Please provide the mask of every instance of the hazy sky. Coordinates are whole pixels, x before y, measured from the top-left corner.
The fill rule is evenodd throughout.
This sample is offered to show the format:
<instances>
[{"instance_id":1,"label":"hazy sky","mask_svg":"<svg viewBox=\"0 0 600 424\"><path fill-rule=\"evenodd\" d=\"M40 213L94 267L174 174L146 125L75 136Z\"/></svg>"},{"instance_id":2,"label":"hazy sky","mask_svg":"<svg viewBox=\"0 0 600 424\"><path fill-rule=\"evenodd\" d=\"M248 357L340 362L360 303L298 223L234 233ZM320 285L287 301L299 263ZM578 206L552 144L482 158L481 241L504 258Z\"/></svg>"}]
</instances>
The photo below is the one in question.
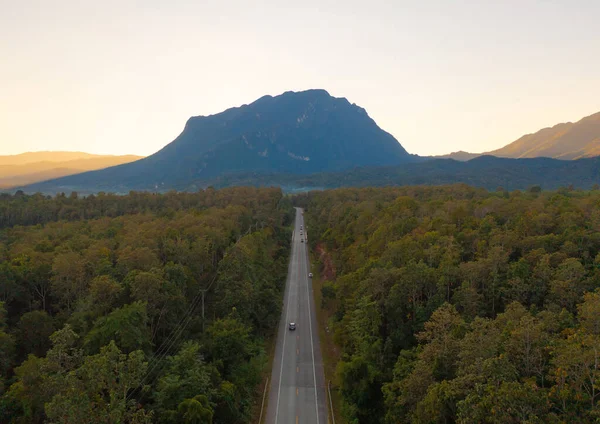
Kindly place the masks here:
<instances>
[{"instance_id":1,"label":"hazy sky","mask_svg":"<svg viewBox=\"0 0 600 424\"><path fill-rule=\"evenodd\" d=\"M529 132L564 121L574 121L600 110L600 2L596 0L546 1L521 0L425 1L378 0L252 0L229 1L225 0L0 0L0 155L39 150L80 150L94 153L151 154L178 136L189 116L218 113L226 108L251 102L265 94L275 95L290 90L323 88L365 108L381 127L394 135L409 152L425 155L461 150L477 152L498 148Z\"/></svg>"}]
</instances>

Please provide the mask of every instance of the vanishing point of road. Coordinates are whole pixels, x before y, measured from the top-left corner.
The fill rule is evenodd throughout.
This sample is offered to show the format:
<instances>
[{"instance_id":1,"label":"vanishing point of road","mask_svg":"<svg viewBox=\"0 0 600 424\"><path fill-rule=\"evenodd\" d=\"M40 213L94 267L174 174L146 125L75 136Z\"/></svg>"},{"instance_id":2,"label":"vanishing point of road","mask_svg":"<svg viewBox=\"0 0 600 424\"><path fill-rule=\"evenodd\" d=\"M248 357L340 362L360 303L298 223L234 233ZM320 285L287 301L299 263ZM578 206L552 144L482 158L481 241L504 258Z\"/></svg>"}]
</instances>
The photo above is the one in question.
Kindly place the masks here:
<instances>
[{"instance_id":1,"label":"vanishing point of road","mask_svg":"<svg viewBox=\"0 0 600 424\"><path fill-rule=\"evenodd\" d=\"M309 274L307 243L301 242L302 238L306 239L306 226L301 236L300 226L304 224L302 210L296 207L296 213L290 261L284 297L282 316L278 331L275 354L273 364L266 417L266 424L328 424L328 416L324 373L312 286ZM290 322L296 322L296 330L292 331L287 328Z\"/></svg>"}]
</instances>

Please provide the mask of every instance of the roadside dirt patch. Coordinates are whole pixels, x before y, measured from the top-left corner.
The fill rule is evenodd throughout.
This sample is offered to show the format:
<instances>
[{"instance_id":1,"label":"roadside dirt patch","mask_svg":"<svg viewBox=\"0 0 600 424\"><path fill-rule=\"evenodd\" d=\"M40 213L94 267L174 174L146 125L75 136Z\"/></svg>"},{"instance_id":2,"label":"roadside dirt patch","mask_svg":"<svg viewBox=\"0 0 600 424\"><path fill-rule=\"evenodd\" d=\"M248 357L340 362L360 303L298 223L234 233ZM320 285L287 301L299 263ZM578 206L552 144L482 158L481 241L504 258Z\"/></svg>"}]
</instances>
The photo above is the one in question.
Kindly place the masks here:
<instances>
[{"instance_id":1,"label":"roadside dirt patch","mask_svg":"<svg viewBox=\"0 0 600 424\"><path fill-rule=\"evenodd\" d=\"M315 249L319 259L319 263L323 264L323 268L321 271L321 278L327 281L331 281L335 280L336 275L336 271L330 256L321 243L319 243Z\"/></svg>"}]
</instances>

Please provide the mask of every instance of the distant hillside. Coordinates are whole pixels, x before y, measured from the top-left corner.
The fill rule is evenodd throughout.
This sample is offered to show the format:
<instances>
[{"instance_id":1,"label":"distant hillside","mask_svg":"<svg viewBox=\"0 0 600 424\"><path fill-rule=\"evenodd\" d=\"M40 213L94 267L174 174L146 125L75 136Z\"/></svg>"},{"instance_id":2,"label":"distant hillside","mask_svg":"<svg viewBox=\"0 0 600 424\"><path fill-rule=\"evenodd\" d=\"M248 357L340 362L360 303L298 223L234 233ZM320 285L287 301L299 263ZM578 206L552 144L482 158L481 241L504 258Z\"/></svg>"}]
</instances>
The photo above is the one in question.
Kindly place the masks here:
<instances>
[{"instance_id":1,"label":"distant hillside","mask_svg":"<svg viewBox=\"0 0 600 424\"><path fill-rule=\"evenodd\" d=\"M471 153L463 151L456 151L458 152L453 152L449 154L443 155L434 156L431 158L436 159L453 159L459 161L467 161L475 158L481 156L481 154Z\"/></svg>"},{"instance_id":2,"label":"distant hillside","mask_svg":"<svg viewBox=\"0 0 600 424\"><path fill-rule=\"evenodd\" d=\"M477 154L460 151L445 155L434 157L437 158L449 158L461 161L469 160L479 156L486 155L509 158L528 158L545 157L566 160L572 160L600 156L600 112L586 117L575 123L562 123L549 128L543 129L533 134L526 135L502 148L482 154Z\"/></svg>"},{"instance_id":3,"label":"distant hillside","mask_svg":"<svg viewBox=\"0 0 600 424\"><path fill-rule=\"evenodd\" d=\"M98 155L76 152L35 152L11 156L0 156L0 188L4 188L20 186L88 171L101 169L113 166L132 162L141 159L141 156L128 155L122 156Z\"/></svg>"},{"instance_id":4,"label":"distant hillside","mask_svg":"<svg viewBox=\"0 0 600 424\"><path fill-rule=\"evenodd\" d=\"M364 109L343 98L332 97L325 90L309 90L302 92L287 92L278 96L265 96L248 105L229 109L216 115L189 118L182 133L171 143L157 153L134 163L60 179L29 187L27 191L82 191L97 190L126 192L132 189L147 190L174 188L232 173L249 172L271 172L301 174L328 171L338 171L358 166L396 165L417 159L408 154L395 138L377 126Z\"/></svg>"},{"instance_id":5,"label":"distant hillside","mask_svg":"<svg viewBox=\"0 0 600 424\"><path fill-rule=\"evenodd\" d=\"M37 152L29 152L13 155L0 155L0 165L21 165L38 162L64 162L82 159L107 158L116 157L111 155L98 155L81 152L57 151L39 151Z\"/></svg>"},{"instance_id":6,"label":"distant hillside","mask_svg":"<svg viewBox=\"0 0 600 424\"><path fill-rule=\"evenodd\" d=\"M600 152L600 112L573 123L567 123L559 124L551 128L545 128L533 134L529 134L502 148L488 153L500 157L522 158L547 157L569 160L599 156Z\"/></svg>"}]
</instances>

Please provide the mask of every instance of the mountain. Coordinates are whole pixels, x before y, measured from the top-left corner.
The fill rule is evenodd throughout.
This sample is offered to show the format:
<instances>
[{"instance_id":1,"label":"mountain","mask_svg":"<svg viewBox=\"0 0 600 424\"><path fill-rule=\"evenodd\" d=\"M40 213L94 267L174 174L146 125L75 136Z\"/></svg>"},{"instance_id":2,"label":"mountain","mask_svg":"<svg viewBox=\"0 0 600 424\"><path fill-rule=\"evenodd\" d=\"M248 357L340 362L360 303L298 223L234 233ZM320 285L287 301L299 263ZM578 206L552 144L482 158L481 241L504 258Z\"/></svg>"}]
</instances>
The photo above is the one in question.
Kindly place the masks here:
<instances>
[{"instance_id":1,"label":"mountain","mask_svg":"<svg viewBox=\"0 0 600 424\"><path fill-rule=\"evenodd\" d=\"M563 123L550 128L543 129L533 134L529 134L500 149L488 153L500 157L522 158L547 157L569 160L599 156L600 152L600 112L582 119L575 123Z\"/></svg>"},{"instance_id":2,"label":"mountain","mask_svg":"<svg viewBox=\"0 0 600 424\"><path fill-rule=\"evenodd\" d=\"M287 92L278 96L265 96L248 105L229 109L216 115L193 117L188 120L182 133L172 142L155 154L133 163L58 179L27 187L26 191L108 191L125 192L133 189L140 190L192 189L203 182L223 175L247 172L306 174L328 171L338 171L359 166L395 165L414 161L416 157L409 155L394 137L377 126L364 109L343 98L332 97L324 90L310 90L301 92Z\"/></svg>"},{"instance_id":3,"label":"mountain","mask_svg":"<svg viewBox=\"0 0 600 424\"><path fill-rule=\"evenodd\" d=\"M16 155L0 156L0 188L14 187L92 170L96 170L131 162L141 159L141 156L127 155L122 156L102 155L96 155L79 152L32 152Z\"/></svg>"},{"instance_id":4,"label":"mountain","mask_svg":"<svg viewBox=\"0 0 600 424\"><path fill-rule=\"evenodd\" d=\"M13 155L0 155L0 165L22 165L39 162L64 162L82 159L109 158L116 156L108 155L98 155L82 152L58 151L38 151L36 152L29 152Z\"/></svg>"},{"instance_id":5,"label":"mountain","mask_svg":"<svg viewBox=\"0 0 600 424\"><path fill-rule=\"evenodd\" d=\"M468 161L477 157L481 156L481 154L471 153L463 151L456 151L458 152L453 152L449 154L443 155L434 156L431 158L436 159L453 159L459 161Z\"/></svg>"},{"instance_id":6,"label":"mountain","mask_svg":"<svg viewBox=\"0 0 600 424\"><path fill-rule=\"evenodd\" d=\"M525 158L546 157L565 160L572 160L600 156L600 111L575 123L562 123L549 128L545 128L535 133L526 135L500 149L480 154L469 153L461 151L446 155L438 156L434 158L449 158L461 161L469 160L482 155L489 155L507 158Z\"/></svg>"},{"instance_id":7,"label":"mountain","mask_svg":"<svg viewBox=\"0 0 600 424\"><path fill-rule=\"evenodd\" d=\"M287 192L292 192L343 187L367 187L411 185L442 185L462 183L495 191L498 187L508 190L524 190L536 185L547 190L573 186L577 188L589 189L600 183L600 158L591 158L569 161L546 158L518 159L499 158L491 156L481 156L467 162L463 162L450 159L438 159L406 164L401 166L375 167L366 167L332 173L319 173L306 176L283 174L262 175L252 174L220 177L211 183L216 188L239 185L269 186L276 185L283 187Z\"/></svg>"}]
</instances>

